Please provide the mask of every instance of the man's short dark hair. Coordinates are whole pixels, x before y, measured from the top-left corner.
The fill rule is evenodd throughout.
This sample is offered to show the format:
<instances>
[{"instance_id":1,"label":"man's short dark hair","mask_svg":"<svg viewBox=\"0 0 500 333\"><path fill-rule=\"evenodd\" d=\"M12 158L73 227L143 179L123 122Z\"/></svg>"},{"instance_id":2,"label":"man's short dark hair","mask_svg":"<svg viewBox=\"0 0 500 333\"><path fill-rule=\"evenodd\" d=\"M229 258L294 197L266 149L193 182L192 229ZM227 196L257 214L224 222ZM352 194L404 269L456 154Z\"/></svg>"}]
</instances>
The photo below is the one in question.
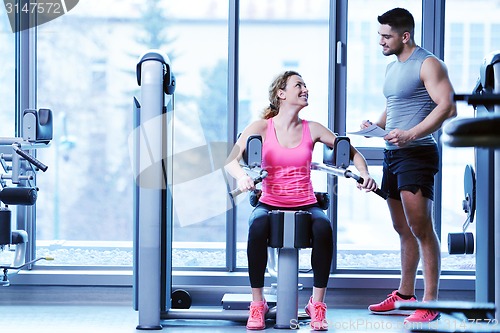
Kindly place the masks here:
<instances>
[{"instance_id":1,"label":"man's short dark hair","mask_svg":"<svg viewBox=\"0 0 500 333\"><path fill-rule=\"evenodd\" d=\"M389 25L392 29L400 34L405 32L409 32L413 38L415 24L414 19L412 15L408 10L401 8L395 8L388 11L378 17L378 23L383 24Z\"/></svg>"}]
</instances>

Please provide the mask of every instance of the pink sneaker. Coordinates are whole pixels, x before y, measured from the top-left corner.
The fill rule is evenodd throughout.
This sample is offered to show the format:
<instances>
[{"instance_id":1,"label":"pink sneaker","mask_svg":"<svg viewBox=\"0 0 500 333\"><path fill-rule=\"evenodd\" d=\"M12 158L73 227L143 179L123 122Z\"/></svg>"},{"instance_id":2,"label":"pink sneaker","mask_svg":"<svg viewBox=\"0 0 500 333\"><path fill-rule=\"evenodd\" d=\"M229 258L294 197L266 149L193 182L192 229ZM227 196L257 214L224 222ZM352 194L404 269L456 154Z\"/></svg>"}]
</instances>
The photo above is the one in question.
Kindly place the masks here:
<instances>
[{"instance_id":1,"label":"pink sneaker","mask_svg":"<svg viewBox=\"0 0 500 333\"><path fill-rule=\"evenodd\" d=\"M249 317L247 323L246 328L250 330L262 330L266 328L265 321L265 316L269 309L267 303L264 299L263 301L257 302L252 301L250 305Z\"/></svg>"},{"instance_id":2,"label":"pink sneaker","mask_svg":"<svg viewBox=\"0 0 500 333\"><path fill-rule=\"evenodd\" d=\"M424 309L418 309L409 316L404 320L404 324L407 325L412 323L425 322L430 322L439 319L440 315L440 313L432 310Z\"/></svg>"},{"instance_id":3,"label":"pink sneaker","mask_svg":"<svg viewBox=\"0 0 500 333\"><path fill-rule=\"evenodd\" d=\"M328 323L326 319L326 311L327 307L325 303L321 302L314 302L311 295L309 302L305 308L305 312L311 317L310 327L315 331L323 331L328 330Z\"/></svg>"},{"instance_id":4,"label":"pink sneaker","mask_svg":"<svg viewBox=\"0 0 500 333\"><path fill-rule=\"evenodd\" d=\"M377 304L371 304L368 308L372 313L377 314L395 314L408 315L412 312L405 310L399 310L395 308L395 302L399 301L400 302L416 301L416 298L414 296L410 299L406 300L397 295L397 290L394 290L385 300Z\"/></svg>"}]
</instances>

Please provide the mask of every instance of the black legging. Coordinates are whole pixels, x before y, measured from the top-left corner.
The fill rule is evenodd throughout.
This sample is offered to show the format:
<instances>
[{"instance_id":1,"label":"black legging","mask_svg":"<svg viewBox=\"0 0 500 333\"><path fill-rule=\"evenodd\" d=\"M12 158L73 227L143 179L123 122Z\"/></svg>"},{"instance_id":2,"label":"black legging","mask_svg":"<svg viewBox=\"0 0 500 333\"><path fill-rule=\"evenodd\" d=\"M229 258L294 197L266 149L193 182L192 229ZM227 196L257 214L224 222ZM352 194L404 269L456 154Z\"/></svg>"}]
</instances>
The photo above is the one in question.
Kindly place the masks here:
<instances>
[{"instance_id":1,"label":"black legging","mask_svg":"<svg viewBox=\"0 0 500 333\"><path fill-rule=\"evenodd\" d=\"M273 210L292 210L289 208L283 208L267 205L259 202L250 216L249 221L249 229L247 249L248 267L251 288L260 288L264 287L264 277L267 264L269 229L268 211ZM321 288L327 287L333 253L333 243L332 226L328 218L322 209L317 204L307 206L294 208L293 210L301 210L310 212L312 215L312 247L311 262L314 278L314 287Z\"/></svg>"}]
</instances>

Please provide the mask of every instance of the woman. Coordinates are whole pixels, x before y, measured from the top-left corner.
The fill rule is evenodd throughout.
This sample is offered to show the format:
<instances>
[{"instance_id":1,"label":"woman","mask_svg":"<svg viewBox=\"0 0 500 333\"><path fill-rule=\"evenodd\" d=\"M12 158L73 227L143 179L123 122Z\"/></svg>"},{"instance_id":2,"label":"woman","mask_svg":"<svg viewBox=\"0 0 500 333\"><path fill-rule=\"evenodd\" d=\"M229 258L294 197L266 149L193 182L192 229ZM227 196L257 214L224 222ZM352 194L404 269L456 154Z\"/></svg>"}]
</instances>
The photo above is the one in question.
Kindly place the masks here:
<instances>
[{"instance_id":1,"label":"woman","mask_svg":"<svg viewBox=\"0 0 500 333\"><path fill-rule=\"evenodd\" d=\"M315 197L310 176L310 168L314 144L318 141L333 148L336 136L330 130L318 123L299 118L299 112L308 105L308 90L301 76L295 71L286 71L277 77L269 88L270 106L265 109L263 119L255 121L246 128L237 141L226 169L237 181L239 190L244 191L254 189L255 185L252 178L248 176L239 163L249 135L260 135L263 141L262 156L262 167L269 173L262 183L262 194L249 219L249 230L247 250L249 276L252 293L252 301L250 307L250 314L247 324L248 329L260 330L265 328L265 317L268 307L263 295L264 279L267 261L268 220L267 213L271 210L304 210L312 213L312 250L311 261L314 278L313 291L305 310L311 318L311 327L315 330L326 330L328 326L326 319L326 306L324 299L329 276L333 250L333 241L331 224L323 210L319 206ZM351 145L351 159L365 181L359 186L369 191L374 190L378 187L369 174L365 158Z\"/></svg>"}]
</instances>

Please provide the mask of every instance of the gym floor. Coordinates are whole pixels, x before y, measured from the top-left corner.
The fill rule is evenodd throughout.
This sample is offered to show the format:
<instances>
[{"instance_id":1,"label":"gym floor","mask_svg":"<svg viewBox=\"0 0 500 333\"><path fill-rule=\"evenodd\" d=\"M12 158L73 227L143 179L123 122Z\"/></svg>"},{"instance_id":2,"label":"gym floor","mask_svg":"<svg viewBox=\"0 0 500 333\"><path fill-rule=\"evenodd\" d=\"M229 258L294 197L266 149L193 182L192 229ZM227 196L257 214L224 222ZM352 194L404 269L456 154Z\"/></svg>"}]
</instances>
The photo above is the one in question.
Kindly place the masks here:
<instances>
[{"instance_id":1,"label":"gym floor","mask_svg":"<svg viewBox=\"0 0 500 333\"><path fill-rule=\"evenodd\" d=\"M38 333L79 332L103 332L110 333L145 332L136 328L138 321L138 313L132 309L132 288L118 287L59 287L12 286L0 288L0 332L34 332ZM403 326L404 316L372 315L366 308L367 304L384 297L392 291L379 290L367 292L358 290L349 294L334 290L327 296L329 332L408 332L407 327ZM163 320L163 331L199 333L240 332L246 331L245 323L219 320ZM426 324L421 328L459 329L465 324L460 320L445 315L437 322ZM460 292L460 295L452 292L442 292L442 299L451 300L473 300L473 292ZM311 332L308 321L302 320L295 326L301 331ZM308 296L305 292L300 295L299 303L305 305ZM268 320L266 331L275 331L272 320Z\"/></svg>"}]
</instances>

